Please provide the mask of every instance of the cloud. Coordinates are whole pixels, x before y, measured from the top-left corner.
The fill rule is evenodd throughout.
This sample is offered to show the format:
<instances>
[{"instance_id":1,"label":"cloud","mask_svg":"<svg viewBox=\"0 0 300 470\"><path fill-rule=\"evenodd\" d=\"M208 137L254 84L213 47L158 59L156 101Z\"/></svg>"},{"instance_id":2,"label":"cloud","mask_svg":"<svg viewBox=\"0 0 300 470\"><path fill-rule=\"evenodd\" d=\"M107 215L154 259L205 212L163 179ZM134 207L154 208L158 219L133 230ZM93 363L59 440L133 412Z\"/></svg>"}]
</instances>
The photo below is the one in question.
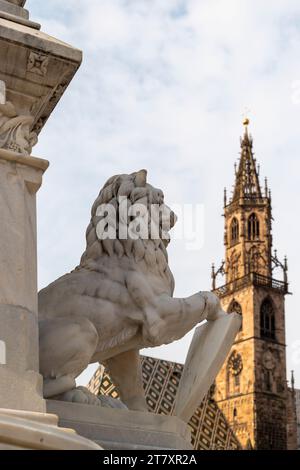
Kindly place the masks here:
<instances>
[{"instance_id":1,"label":"cloud","mask_svg":"<svg viewBox=\"0 0 300 470\"><path fill-rule=\"evenodd\" d=\"M238 157L242 115L245 107L249 107L255 150L262 169L262 177L267 174L272 189L275 218L274 241L282 256L286 251L290 258L290 275L295 296L287 301L287 336L289 345L298 339L300 319L296 317L298 295L297 276L300 263L298 245L300 225L294 208L299 198L299 148L298 127L300 107L293 99L293 82L300 79L299 55L300 37L300 6L297 0L266 2L254 0L72 0L44 2L27 0L32 18L41 22L45 31L84 50L83 65L43 131L34 153L52 161L39 196L39 280L41 287L77 264L84 247L84 232L89 220L90 207L104 181L113 174L148 167L150 181L165 190L167 202L173 203L203 203L205 207L205 245L199 252L189 252L183 243L176 241L170 246L170 259L177 283L177 295L185 295L210 287L210 264L224 257L223 245L222 194L225 185L230 188L233 182L233 163ZM188 339L154 353L170 359L184 361ZM300 364L293 364L291 357L288 364L300 374Z\"/></svg>"}]
</instances>

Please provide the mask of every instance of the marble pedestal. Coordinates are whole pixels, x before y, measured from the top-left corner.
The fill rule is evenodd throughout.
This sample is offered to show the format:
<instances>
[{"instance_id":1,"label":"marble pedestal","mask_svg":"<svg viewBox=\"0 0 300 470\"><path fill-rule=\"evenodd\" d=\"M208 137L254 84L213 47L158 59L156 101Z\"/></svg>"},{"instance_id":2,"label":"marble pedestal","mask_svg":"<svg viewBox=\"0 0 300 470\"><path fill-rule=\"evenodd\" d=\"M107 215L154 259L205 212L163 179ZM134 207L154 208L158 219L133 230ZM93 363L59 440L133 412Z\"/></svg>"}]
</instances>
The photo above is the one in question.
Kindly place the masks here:
<instances>
[{"instance_id":1,"label":"marble pedestal","mask_svg":"<svg viewBox=\"0 0 300 470\"><path fill-rule=\"evenodd\" d=\"M29 19L29 13L24 7L26 0L0 0L0 449L101 449L96 444L78 436L74 431L57 428L57 417L45 414L46 408L43 396L43 381L39 371L39 345L37 293L36 202L36 194L41 185L43 173L49 165L47 161L29 156L39 134L53 110L65 91L81 63L82 52L40 31L40 25Z\"/></svg>"},{"instance_id":2,"label":"marble pedestal","mask_svg":"<svg viewBox=\"0 0 300 470\"><path fill-rule=\"evenodd\" d=\"M47 400L47 412L56 414L59 418L59 425L65 427L70 427L75 430L79 434L98 444L106 450L192 450L191 439L191 431L185 423L176 417L172 416L167 416L116 409L105 408L97 406L63 402L61 401Z\"/></svg>"},{"instance_id":3,"label":"marble pedestal","mask_svg":"<svg viewBox=\"0 0 300 470\"><path fill-rule=\"evenodd\" d=\"M93 442L79 436L73 430L69 429L57 428L58 420L57 416L49 414L35 413L24 412L0 409L0 450L102 450L99 446Z\"/></svg>"}]
</instances>

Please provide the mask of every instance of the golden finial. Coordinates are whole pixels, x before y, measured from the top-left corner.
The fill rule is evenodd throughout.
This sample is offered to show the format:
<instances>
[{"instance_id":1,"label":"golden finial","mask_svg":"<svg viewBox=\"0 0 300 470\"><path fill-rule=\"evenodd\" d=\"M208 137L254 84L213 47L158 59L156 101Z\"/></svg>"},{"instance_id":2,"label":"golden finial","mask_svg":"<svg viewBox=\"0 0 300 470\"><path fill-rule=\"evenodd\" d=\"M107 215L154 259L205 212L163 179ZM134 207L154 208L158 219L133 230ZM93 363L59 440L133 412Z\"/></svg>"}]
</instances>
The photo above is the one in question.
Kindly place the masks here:
<instances>
[{"instance_id":1,"label":"golden finial","mask_svg":"<svg viewBox=\"0 0 300 470\"><path fill-rule=\"evenodd\" d=\"M249 125L250 121L249 116L248 118L250 111L250 109L249 108L245 108L245 110L243 114L243 124L246 128Z\"/></svg>"},{"instance_id":2,"label":"golden finial","mask_svg":"<svg viewBox=\"0 0 300 470\"><path fill-rule=\"evenodd\" d=\"M248 128L250 121L249 116L248 118L250 111L247 107L242 115L243 119L244 133L243 137L241 139L241 146L242 148L250 146L251 148L252 146L252 139L250 135L248 133Z\"/></svg>"}]
</instances>

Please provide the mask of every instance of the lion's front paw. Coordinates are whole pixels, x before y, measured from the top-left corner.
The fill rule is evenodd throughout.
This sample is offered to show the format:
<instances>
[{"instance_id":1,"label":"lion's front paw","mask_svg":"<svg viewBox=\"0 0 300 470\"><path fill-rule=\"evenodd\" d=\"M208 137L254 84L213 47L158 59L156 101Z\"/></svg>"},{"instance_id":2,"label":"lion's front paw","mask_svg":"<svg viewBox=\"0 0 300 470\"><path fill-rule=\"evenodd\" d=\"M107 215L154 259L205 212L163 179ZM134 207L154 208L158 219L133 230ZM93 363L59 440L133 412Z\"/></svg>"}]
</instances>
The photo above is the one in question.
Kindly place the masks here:
<instances>
[{"instance_id":1,"label":"lion's front paw","mask_svg":"<svg viewBox=\"0 0 300 470\"><path fill-rule=\"evenodd\" d=\"M114 399L110 397L101 395L102 396L97 396L89 391L87 388L79 386L54 398L59 400L66 401L75 403L84 404L98 406L110 408L114 408L127 409L126 405L123 404L120 400Z\"/></svg>"},{"instance_id":2,"label":"lion's front paw","mask_svg":"<svg viewBox=\"0 0 300 470\"><path fill-rule=\"evenodd\" d=\"M227 314L222 310L222 309L219 298L214 294L209 292L205 292L204 295L206 305L205 309L206 319L209 321L214 321L222 317Z\"/></svg>"},{"instance_id":3,"label":"lion's front paw","mask_svg":"<svg viewBox=\"0 0 300 470\"><path fill-rule=\"evenodd\" d=\"M98 405L100 404L98 399L96 395L93 394L83 387L78 387L66 392L59 396L60 399L64 401L73 402L81 404Z\"/></svg>"}]
</instances>

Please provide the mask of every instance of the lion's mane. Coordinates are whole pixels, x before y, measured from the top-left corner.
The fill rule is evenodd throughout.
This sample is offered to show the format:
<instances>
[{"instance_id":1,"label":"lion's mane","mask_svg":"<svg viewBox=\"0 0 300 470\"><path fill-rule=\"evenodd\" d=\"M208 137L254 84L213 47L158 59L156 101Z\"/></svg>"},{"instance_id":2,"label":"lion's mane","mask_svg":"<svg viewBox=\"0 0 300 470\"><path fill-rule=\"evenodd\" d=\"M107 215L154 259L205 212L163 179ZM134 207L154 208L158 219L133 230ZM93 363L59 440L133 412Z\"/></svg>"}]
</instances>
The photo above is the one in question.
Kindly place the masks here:
<instances>
[{"instance_id":1,"label":"lion's mane","mask_svg":"<svg viewBox=\"0 0 300 470\"><path fill-rule=\"evenodd\" d=\"M164 196L162 191L155 188L146 182L146 171L142 170L138 172L130 174L115 175L109 179L101 190L91 209L91 219L86 232L86 249L82 256L80 266L76 269L87 269L93 271L97 271L98 266L100 268L104 257L116 257L120 259L126 257L139 264L144 263L147 270L154 272L166 279L172 291L174 287L174 279L168 265L168 256L166 248L167 243L160 238L156 239L120 239L118 231L118 222L116 229L116 239L100 239L97 235L97 225L101 219L97 214L97 210L100 205L107 204L113 205L116 211L117 217L117 222L119 219L119 203L120 197L127 198L126 201L129 207L133 204L147 204L147 208L152 204L160 205L164 204Z\"/></svg>"}]
</instances>

